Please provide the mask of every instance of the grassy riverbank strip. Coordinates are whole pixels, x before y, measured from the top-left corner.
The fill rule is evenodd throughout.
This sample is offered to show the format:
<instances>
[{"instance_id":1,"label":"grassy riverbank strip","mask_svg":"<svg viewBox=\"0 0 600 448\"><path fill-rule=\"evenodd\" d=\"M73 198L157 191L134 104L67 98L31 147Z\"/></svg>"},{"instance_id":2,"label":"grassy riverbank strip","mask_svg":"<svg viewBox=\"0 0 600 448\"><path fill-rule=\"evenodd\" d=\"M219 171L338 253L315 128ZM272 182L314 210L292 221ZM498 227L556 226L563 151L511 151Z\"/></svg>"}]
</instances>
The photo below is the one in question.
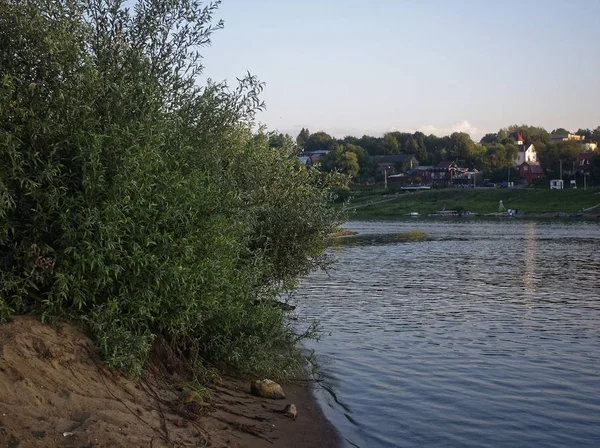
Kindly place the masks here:
<instances>
[{"instance_id":1,"label":"grassy riverbank strip","mask_svg":"<svg viewBox=\"0 0 600 448\"><path fill-rule=\"evenodd\" d=\"M410 192L392 192L384 190L362 191L353 191L349 202L345 204L351 219L402 217L414 212L424 215L434 214L442 210L468 211L482 215L499 212L500 200L506 209L515 209L527 215L566 214L576 213L594 206L600 203L600 187L584 189L551 190L539 188L473 189L445 189ZM590 216L600 215L600 207L584 213Z\"/></svg>"}]
</instances>

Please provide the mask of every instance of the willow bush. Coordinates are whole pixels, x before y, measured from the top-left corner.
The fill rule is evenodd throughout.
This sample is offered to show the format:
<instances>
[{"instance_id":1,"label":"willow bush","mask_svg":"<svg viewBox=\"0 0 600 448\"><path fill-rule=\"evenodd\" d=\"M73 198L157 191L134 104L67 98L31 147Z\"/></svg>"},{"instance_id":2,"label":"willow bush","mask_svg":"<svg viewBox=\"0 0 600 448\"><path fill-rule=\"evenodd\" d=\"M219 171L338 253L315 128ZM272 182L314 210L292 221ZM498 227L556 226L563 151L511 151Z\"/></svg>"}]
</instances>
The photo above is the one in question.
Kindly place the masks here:
<instances>
[{"instance_id":1,"label":"willow bush","mask_svg":"<svg viewBox=\"0 0 600 448\"><path fill-rule=\"evenodd\" d=\"M259 96L263 86L249 74L232 87L213 82L197 85L202 70L200 50L223 24L212 21L219 2L203 6L199 0L138 0L131 10L120 0L0 0L0 318L5 320L15 313L80 320L89 327L109 365L140 372L157 337L189 357L198 357L245 372L289 372L293 365L294 343L298 338L279 309L269 305L283 290L293 287L295 279L328 262L323 252L327 235L339 225L341 217L331 206L330 188L340 180L299 165L292 147L270 149L265 129L256 129L254 114L263 107Z\"/></svg>"}]
</instances>

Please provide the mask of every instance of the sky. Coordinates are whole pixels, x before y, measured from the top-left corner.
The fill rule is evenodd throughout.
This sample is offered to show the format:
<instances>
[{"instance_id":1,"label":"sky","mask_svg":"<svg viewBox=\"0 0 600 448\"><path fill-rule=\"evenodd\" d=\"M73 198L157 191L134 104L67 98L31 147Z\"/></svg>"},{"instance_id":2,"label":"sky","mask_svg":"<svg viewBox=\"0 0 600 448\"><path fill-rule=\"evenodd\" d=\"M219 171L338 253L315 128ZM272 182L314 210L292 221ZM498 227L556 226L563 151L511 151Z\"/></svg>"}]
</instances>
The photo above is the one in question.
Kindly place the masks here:
<instances>
[{"instance_id":1,"label":"sky","mask_svg":"<svg viewBox=\"0 0 600 448\"><path fill-rule=\"evenodd\" d=\"M224 20L225 28L214 34L211 46L203 50L205 70L204 76L233 83L248 71L266 84L263 96L267 109L257 118L270 129L296 136L303 126L314 132L322 130L338 137L349 135L379 135L391 131L421 131L442 136L455 131L468 132L474 139L512 124L530 124L551 129L563 127L573 132L580 128L594 128L600 125L600 0L368 0L224 0L214 18Z\"/></svg>"}]
</instances>

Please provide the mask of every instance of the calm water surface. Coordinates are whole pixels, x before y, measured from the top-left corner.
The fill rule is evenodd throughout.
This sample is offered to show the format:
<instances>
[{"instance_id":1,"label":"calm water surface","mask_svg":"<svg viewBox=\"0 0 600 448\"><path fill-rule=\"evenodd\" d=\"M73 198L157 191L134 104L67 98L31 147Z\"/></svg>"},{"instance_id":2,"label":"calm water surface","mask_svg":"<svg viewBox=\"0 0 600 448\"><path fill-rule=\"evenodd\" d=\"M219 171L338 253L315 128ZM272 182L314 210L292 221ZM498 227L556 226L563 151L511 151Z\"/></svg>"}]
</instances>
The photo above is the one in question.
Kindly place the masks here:
<instances>
[{"instance_id":1,"label":"calm water surface","mask_svg":"<svg viewBox=\"0 0 600 448\"><path fill-rule=\"evenodd\" d=\"M301 325L316 317L325 333L321 340L308 345L317 352L322 372L322 386L317 393L325 411L346 439L348 446L371 447L600 447L600 224L587 222L481 221L439 221L415 220L395 222L356 222L346 225L363 236L331 249L339 262L327 273L319 272L304 280L295 300ZM394 235L415 230L424 231L430 239L422 242L400 242Z\"/></svg>"}]
</instances>

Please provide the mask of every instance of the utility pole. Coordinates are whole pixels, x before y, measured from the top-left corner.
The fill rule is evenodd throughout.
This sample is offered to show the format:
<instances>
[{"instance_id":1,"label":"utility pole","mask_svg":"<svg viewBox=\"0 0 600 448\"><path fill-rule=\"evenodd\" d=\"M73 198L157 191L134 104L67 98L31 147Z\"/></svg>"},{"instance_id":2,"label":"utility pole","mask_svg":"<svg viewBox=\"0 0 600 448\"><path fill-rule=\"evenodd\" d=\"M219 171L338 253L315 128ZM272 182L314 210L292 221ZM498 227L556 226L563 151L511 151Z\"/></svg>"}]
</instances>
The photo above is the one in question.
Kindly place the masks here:
<instances>
[{"instance_id":1,"label":"utility pole","mask_svg":"<svg viewBox=\"0 0 600 448\"><path fill-rule=\"evenodd\" d=\"M560 177L561 181L563 179L562 164L562 160L560 160Z\"/></svg>"}]
</instances>

